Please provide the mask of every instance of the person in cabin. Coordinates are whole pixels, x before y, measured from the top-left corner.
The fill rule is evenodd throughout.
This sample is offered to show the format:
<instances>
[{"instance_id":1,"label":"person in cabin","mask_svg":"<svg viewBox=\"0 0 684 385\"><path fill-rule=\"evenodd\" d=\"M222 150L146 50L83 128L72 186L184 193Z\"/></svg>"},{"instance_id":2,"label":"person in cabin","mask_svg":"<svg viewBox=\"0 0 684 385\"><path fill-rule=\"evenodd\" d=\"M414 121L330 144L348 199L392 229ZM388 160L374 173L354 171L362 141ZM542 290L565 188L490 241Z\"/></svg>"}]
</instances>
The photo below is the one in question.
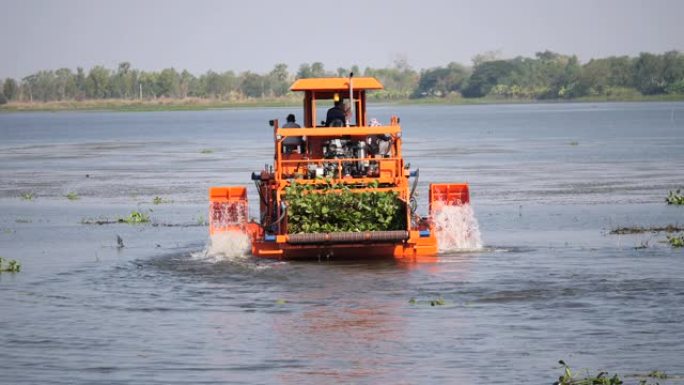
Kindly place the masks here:
<instances>
[{"instance_id":1,"label":"person in cabin","mask_svg":"<svg viewBox=\"0 0 684 385\"><path fill-rule=\"evenodd\" d=\"M286 137L283 141L283 152L287 154L295 152L301 153L301 146L303 145L303 141L302 137L291 136L293 137ZM294 114L289 114L286 119L286 123L281 128L301 128L297 122Z\"/></svg>"},{"instance_id":2,"label":"person in cabin","mask_svg":"<svg viewBox=\"0 0 684 385\"><path fill-rule=\"evenodd\" d=\"M346 116L343 102L337 93L334 96L334 106L327 111L326 119L325 124L328 127L341 127L345 125L346 120Z\"/></svg>"},{"instance_id":3,"label":"person in cabin","mask_svg":"<svg viewBox=\"0 0 684 385\"><path fill-rule=\"evenodd\" d=\"M286 123L281 127L286 128L301 128L299 124L296 123L296 119L294 114L289 114L286 119Z\"/></svg>"}]
</instances>

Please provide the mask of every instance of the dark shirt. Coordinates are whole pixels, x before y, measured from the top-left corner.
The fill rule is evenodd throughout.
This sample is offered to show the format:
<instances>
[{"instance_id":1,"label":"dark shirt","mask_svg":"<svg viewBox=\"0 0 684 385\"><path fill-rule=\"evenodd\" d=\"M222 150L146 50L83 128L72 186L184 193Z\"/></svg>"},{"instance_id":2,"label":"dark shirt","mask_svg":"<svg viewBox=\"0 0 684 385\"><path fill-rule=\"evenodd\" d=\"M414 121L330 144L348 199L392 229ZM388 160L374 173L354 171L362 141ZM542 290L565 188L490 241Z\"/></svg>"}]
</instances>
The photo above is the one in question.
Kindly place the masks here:
<instances>
[{"instance_id":1,"label":"dark shirt","mask_svg":"<svg viewBox=\"0 0 684 385\"><path fill-rule=\"evenodd\" d=\"M329 127L334 121L339 120L340 126L344 126L346 121L346 116L344 111L342 107L334 106L327 111L327 113L325 125Z\"/></svg>"}]
</instances>

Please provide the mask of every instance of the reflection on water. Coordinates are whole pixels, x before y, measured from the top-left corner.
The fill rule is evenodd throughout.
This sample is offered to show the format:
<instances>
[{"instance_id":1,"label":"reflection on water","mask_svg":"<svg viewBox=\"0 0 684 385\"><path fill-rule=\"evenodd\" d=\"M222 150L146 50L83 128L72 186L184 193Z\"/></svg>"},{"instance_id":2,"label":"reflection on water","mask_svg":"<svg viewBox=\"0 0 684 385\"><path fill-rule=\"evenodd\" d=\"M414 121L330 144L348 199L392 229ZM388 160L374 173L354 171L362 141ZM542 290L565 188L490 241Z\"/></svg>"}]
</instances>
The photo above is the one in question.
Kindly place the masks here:
<instances>
[{"instance_id":1,"label":"reflection on water","mask_svg":"<svg viewBox=\"0 0 684 385\"><path fill-rule=\"evenodd\" d=\"M419 261L373 260L286 262L257 259L244 255L244 239L233 239L207 244L207 186L248 183L250 173L272 160L272 133L265 122L289 111L282 109L157 113L118 113L0 114L0 256L22 261L21 274L0 273L0 360L3 364L2 383L25 384L324 383L551 383L561 372L554 364L561 358L575 368L632 374L660 370L678 377L683 373L684 268L681 251L662 243L665 234L609 235L611 229L627 226L661 226L684 223L684 211L663 203L668 191L682 188L681 169L684 162L684 103L429 107L372 106L369 116L385 121L396 112L402 119L406 157L422 173L418 189L419 213L426 214L428 183L469 182L475 222L461 224L473 230L469 241L478 246L475 229L481 230L485 245L473 252L449 252ZM86 218L117 219L136 210L150 215L150 225L94 224ZM256 216L258 197L250 187L251 216ZM82 199L72 202L64 196L75 191ZM20 200L19 195L33 191L34 200ZM157 195L166 203L152 203Z\"/></svg>"}]
</instances>

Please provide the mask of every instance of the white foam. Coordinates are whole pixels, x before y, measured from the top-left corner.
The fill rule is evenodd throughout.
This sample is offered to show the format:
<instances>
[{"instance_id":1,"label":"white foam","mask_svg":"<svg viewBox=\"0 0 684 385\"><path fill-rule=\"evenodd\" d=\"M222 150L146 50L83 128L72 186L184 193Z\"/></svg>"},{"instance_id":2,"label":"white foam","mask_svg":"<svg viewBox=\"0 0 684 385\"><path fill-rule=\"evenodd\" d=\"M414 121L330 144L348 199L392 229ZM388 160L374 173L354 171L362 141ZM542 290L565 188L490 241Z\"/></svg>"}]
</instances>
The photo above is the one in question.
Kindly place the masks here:
<instances>
[{"instance_id":1,"label":"white foam","mask_svg":"<svg viewBox=\"0 0 684 385\"><path fill-rule=\"evenodd\" d=\"M432 220L435 225L439 252L459 251L478 250L482 249L482 241L478 222L475 217L474 212L470 204L455 206L447 206L445 205L434 208Z\"/></svg>"},{"instance_id":2,"label":"white foam","mask_svg":"<svg viewBox=\"0 0 684 385\"><path fill-rule=\"evenodd\" d=\"M240 231L227 231L212 235L206 248L200 253L193 254L193 258L207 260L215 262L226 261L237 261L246 259L250 255L251 249L251 242L248 234Z\"/></svg>"}]
</instances>

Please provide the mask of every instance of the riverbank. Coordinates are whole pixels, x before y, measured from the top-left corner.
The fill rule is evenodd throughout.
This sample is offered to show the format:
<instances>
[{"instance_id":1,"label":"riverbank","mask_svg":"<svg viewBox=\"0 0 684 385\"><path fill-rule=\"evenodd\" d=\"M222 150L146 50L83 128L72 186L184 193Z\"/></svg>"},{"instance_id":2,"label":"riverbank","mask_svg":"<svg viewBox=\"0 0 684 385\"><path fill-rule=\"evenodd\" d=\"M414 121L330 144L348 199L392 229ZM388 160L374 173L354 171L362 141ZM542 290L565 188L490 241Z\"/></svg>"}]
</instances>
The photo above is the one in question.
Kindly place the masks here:
<instances>
[{"instance_id":1,"label":"riverbank","mask_svg":"<svg viewBox=\"0 0 684 385\"><path fill-rule=\"evenodd\" d=\"M249 100L230 101L213 99L187 98L183 99L161 98L157 99L131 100L127 99L106 99L100 100L33 102L13 102L0 106L0 112L57 111L142 111L208 110L212 109L235 108L264 107L284 107L301 105L301 100L296 98L253 99Z\"/></svg>"},{"instance_id":2,"label":"riverbank","mask_svg":"<svg viewBox=\"0 0 684 385\"><path fill-rule=\"evenodd\" d=\"M142 100L120 99L52 101L48 102L10 102L0 107L0 112L63 111L158 111L199 110L239 108L296 107L301 105L301 98L297 95L289 95L281 98L247 99L243 100L227 100L192 98L179 99L171 98L147 99ZM549 99L543 100L519 98L486 97L480 98L465 98L458 96L441 98L399 99L379 99L369 98L370 103L396 104L403 105L475 105L508 104L572 103L632 102L684 101L684 94L670 94L649 96L641 95L632 95L628 97L596 96L571 99Z\"/></svg>"}]
</instances>

